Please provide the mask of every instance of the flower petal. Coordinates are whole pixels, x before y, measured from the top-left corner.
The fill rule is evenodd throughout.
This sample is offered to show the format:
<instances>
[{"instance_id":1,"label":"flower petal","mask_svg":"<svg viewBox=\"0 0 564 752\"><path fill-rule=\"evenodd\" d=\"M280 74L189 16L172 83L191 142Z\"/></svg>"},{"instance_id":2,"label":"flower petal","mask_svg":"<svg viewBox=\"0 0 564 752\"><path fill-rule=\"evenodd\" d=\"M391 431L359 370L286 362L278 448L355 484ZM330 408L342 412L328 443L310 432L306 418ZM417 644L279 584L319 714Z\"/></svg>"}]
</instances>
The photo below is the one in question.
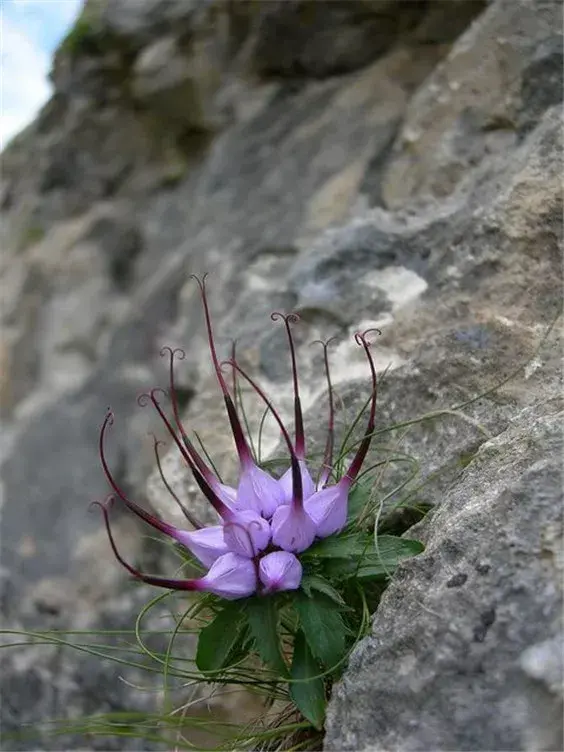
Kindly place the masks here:
<instances>
[{"instance_id":1,"label":"flower petal","mask_svg":"<svg viewBox=\"0 0 564 752\"><path fill-rule=\"evenodd\" d=\"M283 501L284 496L278 480L273 477L253 463L243 468L237 492L237 508L243 510L253 510L267 518L271 517L276 509Z\"/></svg>"},{"instance_id":2,"label":"flower petal","mask_svg":"<svg viewBox=\"0 0 564 752\"><path fill-rule=\"evenodd\" d=\"M230 486L223 484L217 483L217 488L216 486L215 491L218 496L225 505L227 507L231 510L235 509L237 505L237 490Z\"/></svg>"},{"instance_id":3,"label":"flower petal","mask_svg":"<svg viewBox=\"0 0 564 752\"><path fill-rule=\"evenodd\" d=\"M179 531L176 537L204 566L209 567L221 556L228 553L229 549L224 539L224 528L220 525L205 527L195 531Z\"/></svg>"},{"instance_id":4,"label":"flower petal","mask_svg":"<svg viewBox=\"0 0 564 752\"><path fill-rule=\"evenodd\" d=\"M206 575L197 581L198 589L210 592L227 599L236 599L250 596L256 591L257 583L256 569L252 561L233 553L227 553L217 559Z\"/></svg>"},{"instance_id":5,"label":"flower petal","mask_svg":"<svg viewBox=\"0 0 564 752\"><path fill-rule=\"evenodd\" d=\"M303 508L292 505L283 505L276 510L271 523L273 543L286 551L299 553L307 549L312 544L316 534L316 525Z\"/></svg>"},{"instance_id":6,"label":"flower petal","mask_svg":"<svg viewBox=\"0 0 564 752\"><path fill-rule=\"evenodd\" d=\"M277 551L266 555L260 560L259 569L259 578L267 593L284 590L293 590L298 588L301 582L303 570L300 562L294 554L284 551Z\"/></svg>"},{"instance_id":7,"label":"flower petal","mask_svg":"<svg viewBox=\"0 0 564 752\"><path fill-rule=\"evenodd\" d=\"M291 504L293 497L292 467L290 467L281 477L278 481L283 493L283 504ZM312 495L315 491L315 485L304 461L303 460L299 460L300 471L302 480L303 496L304 501Z\"/></svg>"},{"instance_id":8,"label":"flower petal","mask_svg":"<svg viewBox=\"0 0 564 752\"><path fill-rule=\"evenodd\" d=\"M313 494L305 503L305 510L314 522L318 536L323 538L338 532L346 525L348 506L348 497L349 485L341 482L335 485L325 488Z\"/></svg>"},{"instance_id":9,"label":"flower petal","mask_svg":"<svg viewBox=\"0 0 564 752\"><path fill-rule=\"evenodd\" d=\"M225 542L230 551L244 557L252 558L268 546L271 536L270 524L256 512L248 511L235 512L232 517L226 521L223 529Z\"/></svg>"}]
</instances>

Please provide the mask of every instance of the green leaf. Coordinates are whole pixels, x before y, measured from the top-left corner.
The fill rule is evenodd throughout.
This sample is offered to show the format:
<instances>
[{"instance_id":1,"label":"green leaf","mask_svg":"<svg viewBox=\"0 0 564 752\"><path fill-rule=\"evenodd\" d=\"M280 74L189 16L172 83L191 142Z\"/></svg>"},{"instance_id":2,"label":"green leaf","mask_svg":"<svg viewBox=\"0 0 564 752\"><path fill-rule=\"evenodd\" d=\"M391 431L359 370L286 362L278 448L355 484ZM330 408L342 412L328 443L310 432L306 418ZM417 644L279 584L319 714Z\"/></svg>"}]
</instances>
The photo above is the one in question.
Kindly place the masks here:
<instances>
[{"instance_id":1,"label":"green leaf","mask_svg":"<svg viewBox=\"0 0 564 752\"><path fill-rule=\"evenodd\" d=\"M338 664L345 654L346 629L337 606L321 594L311 598L299 593L294 602L295 607L300 619L300 624L313 655L323 664L325 668L330 669Z\"/></svg>"},{"instance_id":2,"label":"green leaf","mask_svg":"<svg viewBox=\"0 0 564 752\"><path fill-rule=\"evenodd\" d=\"M402 560L416 555L424 551L425 547L423 543L417 540L388 535L380 535L375 537L375 545L376 551L372 556L380 559L384 562L396 565Z\"/></svg>"},{"instance_id":3,"label":"green leaf","mask_svg":"<svg viewBox=\"0 0 564 752\"><path fill-rule=\"evenodd\" d=\"M347 608L346 604L339 592L324 578L320 576L312 574L304 574L301 583L301 587L308 597L313 597L313 590L324 594L327 596L342 608Z\"/></svg>"},{"instance_id":4,"label":"green leaf","mask_svg":"<svg viewBox=\"0 0 564 752\"><path fill-rule=\"evenodd\" d=\"M318 676L320 670L311 652L303 632L300 630L296 633L294 645L294 652L291 670L291 679L300 680L290 684L290 695L300 711L318 730L322 730L326 704L324 683L322 678Z\"/></svg>"},{"instance_id":5,"label":"green leaf","mask_svg":"<svg viewBox=\"0 0 564 752\"><path fill-rule=\"evenodd\" d=\"M377 550L371 549L366 555L351 559L333 559L325 564L325 574L332 579L345 579L355 576L361 578L383 576L390 576L401 561L421 553L424 549L424 545L419 541L387 535L380 535L377 539Z\"/></svg>"},{"instance_id":6,"label":"green leaf","mask_svg":"<svg viewBox=\"0 0 564 752\"><path fill-rule=\"evenodd\" d=\"M246 624L245 614L237 604L227 604L216 616L213 621L201 630L199 637L196 658L196 665L200 671L218 671L230 665L230 659L240 646L240 642L244 635Z\"/></svg>"},{"instance_id":7,"label":"green leaf","mask_svg":"<svg viewBox=\"0 0 564 752\"><path fill-rule=\"evenodd\" d=\"M360 557L367 553L374 551L374 543L370 536L365 533L358 533L346 535L334 535L324 539L315 544L308 549L301 555L301 559L326 558L345 558L351 556Z\"/></svg>"},{"instance_id":8,"label":"green leaf","mask_svg":"<svg viewBox=\"0 0 564 752\"><path fill-rule=\"evenodd\" d=\"M350 492L348 498L348 505L347 522L355 521L363 511L370 498L372 490L371 484L359 482L358 481Z\"/></svg>"},{"instance_id":9,"label":"green leaf","mask_svg":"<svg viewBox=\"0 0 564 752\"><path fill-rule=\"evenodd\" d=\"M278 627L278 614L275 596L269 596L260 598L256 597L247 600L245 607L248 620L257 650L264 662L273 668L281 675L286 677L289 673L282 655Z\"/></svg>"}]
</instances>

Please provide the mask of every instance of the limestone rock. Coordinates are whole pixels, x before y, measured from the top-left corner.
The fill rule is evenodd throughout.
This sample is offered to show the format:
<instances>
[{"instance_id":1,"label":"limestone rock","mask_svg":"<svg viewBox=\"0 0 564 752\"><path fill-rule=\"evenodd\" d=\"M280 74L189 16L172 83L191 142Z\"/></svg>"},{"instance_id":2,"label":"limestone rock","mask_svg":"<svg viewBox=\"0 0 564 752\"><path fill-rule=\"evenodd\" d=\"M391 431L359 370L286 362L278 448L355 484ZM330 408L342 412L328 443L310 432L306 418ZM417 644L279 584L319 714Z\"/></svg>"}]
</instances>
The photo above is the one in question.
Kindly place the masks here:
<instances>
[{"instance_id":1,"label":"limestone rock","mask_svg":"<svg viewBox=\"0 0 564 752\"><path fill-rule=\"evenodd\" d=\"M560 42L553 36L561 21L559 4L551 0L499 0L490 4L486 11L457 41L448 55L411 100L409 110L388 165L382 188L385 205L397 209L408 201L445 197L463 184L468 185L479 165L510 153L525 128L529 129L547 107L562 100L562 67L558 62L562 53Z\"/></svg>"},{"instance_id":2,"label":"limestone rock","mask_svg":"<svg viewBox=\"0 0 564 752\"><path fill-rule=\"evenodd\" d=\"M399 3L388 0L348 0L344 2L317 3L310 0L281 1L265 3L259 18L256 39L250 55L254 69L262 74L284 76L310 76L319 78L349 72L369 64L389 50L399 38L404 38L423 21L423 26L429 21L424 17L428 10L423 2ZM435 16L426 32L421 28L421 37L436 43L439 35L430 31L434 24L447 31L446 42L456 36L483 6L481 2L458 2L456 14L451 15L448 3L438 2L439 9L430 13Z\"/></svg>"},{"instance_id":3,"label":"limestone rock","mask_svg":"<svg viewBox=\"0 0 564 752\"><path fill-rule=\"evenodd\" d=\"M343 681L335 687L327 724L326 749L345 750L427 749L524 750L561 748L562 667L542 656L546 641L555 640L561 653L562 571L557 555L562 543L561 413L554 402L525 410L505 432L483 445L461 479L444 498L439 512L409 533L425 540L425 553L400 567L374 619L372 634L356 648ZM530 677L544 683L545 703L540 702Z\"/></svg>"},{"instance_id":4,"label":"limestone rock","mask_svg":"<svg viewBox=\"0 0 564 752\"><path fill-rule=\"evenodd\" d=\"M205 130L213 127L214 117L213 99L219 87L221 71L214 56L211 44L200 44L198 50L194 49L195 45L185 52L179 49L175 38L171 36L161 38L145 48L136 60L133 72L132 90L137 99L156 113L159 118L173 127L180 127L198 130Z\"/></svg>"}]
</instances>

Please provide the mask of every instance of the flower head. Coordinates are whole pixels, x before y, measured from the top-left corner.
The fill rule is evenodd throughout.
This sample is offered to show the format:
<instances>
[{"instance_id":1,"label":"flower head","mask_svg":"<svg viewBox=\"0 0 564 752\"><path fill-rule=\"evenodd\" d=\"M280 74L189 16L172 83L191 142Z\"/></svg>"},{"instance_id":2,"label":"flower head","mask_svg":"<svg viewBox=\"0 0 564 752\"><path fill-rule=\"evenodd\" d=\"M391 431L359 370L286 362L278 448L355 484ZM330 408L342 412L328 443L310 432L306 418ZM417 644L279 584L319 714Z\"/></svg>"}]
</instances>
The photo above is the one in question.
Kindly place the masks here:
<instances>
[{"instance_id":1,"label":"flower head","mask_svg":"<svg viewBox=\"0 0 564 752\"><path fill-rule=\"evenodd\" d=\"M169 393L172 409L172 419L164 412L161 400L165 392L156 388L139 398L140 405L153 405L203 494L219 515L220 523L205 528L181 502L163 475L156 438L154 444L157 466L166 487L193 529L182 530L151 514L127 496L117 483L106 460L105 441L107 432L115 420L110 410L101 427L99 447L102 466L113 493L107 502L100 504L112 549L119 562L136 578L148 583L178 590L209 592L228 600L299 588L302 576L302 567L298 555L309 548L315 540L339 533L346 525L349 492L358 475L367 453L374 428L376 397L376 371L369 349L366 332L355 335L357 343L364 348L372 375L372 396L367 428L347 471L334 485L327 485L331 475L334 438L334 411L327 353L328 343L323 343L325 370L329 395L329 418L328 435L323 463L317 484L313 480L306 463L306 445L294 343L290 325L299 321L295 314L272 313L272 320L283 320L287 333L291 358L294 392L294 416L295 434L292 440L279 414L259 385L243 370L233 356L228 362L234 374L242 376L265 403L278 424L289 452L290 466L280 478L273 477L255 462L238 413L235 400L226 383L216 350L204 279L196 279L200 290L211 357L233 435L239 460L240 472L237 488L224 485L194 446L181 421L174 379L174 362L185 357L184 351L165 348L160 353L169 357ZM146 523L187 549L208 571L203 577L196 579L172 579L144 574L123 559L113 538L109 518L110 501L117 498Z\"/></svg>"}]
</instances>

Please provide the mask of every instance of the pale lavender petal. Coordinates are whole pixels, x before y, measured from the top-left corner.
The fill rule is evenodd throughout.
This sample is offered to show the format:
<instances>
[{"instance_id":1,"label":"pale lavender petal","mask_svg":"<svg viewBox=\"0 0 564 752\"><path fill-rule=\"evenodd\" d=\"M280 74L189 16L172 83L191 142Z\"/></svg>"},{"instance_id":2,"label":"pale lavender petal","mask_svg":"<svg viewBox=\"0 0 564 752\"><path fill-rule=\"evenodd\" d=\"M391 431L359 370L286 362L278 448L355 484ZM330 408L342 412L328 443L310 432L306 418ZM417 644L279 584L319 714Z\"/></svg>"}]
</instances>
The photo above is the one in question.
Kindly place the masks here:
<instances>
[{"instance_id":1,"label":"pale lavender petal","mask_svg":"<svg viewBox=\"0 0 564 752\"><path fill-rule=\"evenodd\" d=\"M227 599L236 599L250 596L256 591L257 583L256 570L254 564L250 559L239 556L233 553L227 553L217 559L205 576L197 580L197 589L210 592Z\"/></svg>"},{"instance_id":2,"label":"pale lavender petal","mask_svg":"<svg viewBox=\"0 0 564 752\"><path fill-rule=\"evenodd\" d=\"M267 547L270 541L271 535L270 524L256 512L248 511L235 512L232 517L226 521L223 529L225 542L230 551L241 556L252 558Z\"/></svg>"},{"instance_id":3,"label":"pale lavender petal","mask_svg":"<svg viewBox=\"0 0 564 752\"><path fill-rule=\"evenodd\" d=\"M259 569L259 578L264 586L266 592L272 592L284 590L292 590L296 589L300 586L302 575L302 565L294 554L284 551L277 551L266 555L260 560Z\"/></svg>"},{"instance_id":4,"label":"pale lavender petal","mask_svg":"<svg viewBox=\"0 0 564 752\"><path fill-rule=\"evenodd\" d=\"M339 483L314 493L305 503L305 509L315 524L318 536L323 538L338 532L346 525L348 506L348 497L349 485L344 483Z\"/></svg>"},{"instance_id":5,"label":"pale lavender petal","mask_svg":"<svg viewBox=\"0 0 564 752\"><path fill-rule=\"evenodd\" d=\"M268 519L274 512L283 500L283 493L278 480L254 464L243 467L237 493L237 509L254 510Z\"/></svg>"},{"instance_id":6,"label":"pale lavender petal","mask_svg":"<svg viewBox=\"0 0 564 752\"><path fill-rule=\"evenodd\" d=\"M217 483L217 488L214 489L216 493L224 504L230 509L233 510L237 507L237 490L234 488L224 484Z\"/></svg>"},{"instance_id":7,"label":"pale lavender petal","mask_svg":"<svg viewBox=\"0 0 564 752\"><path fill-rule=\"evenodd\" d=\"M177 539L205 566L209 567L221 556L227 553L229 549L224 539L224 528L220 525L215 526L205 527L195 531L178 531Z\"/></svg>"},{"instance_id":8,"label":"pale lavender petal","mask_svg":"<svg viewBox=\"0 0 564 752\"><path fill-rule=\"evenodd\" d=\"M278 481L283 493L283 504L291 504L293 497L292 467L290 467L281 477ZM312 495L315 491L315 485L304 461L303 460L299 460L303 491L303 497L304 501Z\"/></svg>"},{"instance_id":9,"label":"pale lavender petal","mask_svg":"<svg viewBox=\"0 0 564 752\"><path fill-rule=\"evenodd\" d=\"M316 535L316 525L306 512L302 508L298 508L293 505L285 505L278 508L274 514L271 524L272 532L272 540L275 545L287 551L300 553L310 547Z\"/></svg>"}]
</instances>

